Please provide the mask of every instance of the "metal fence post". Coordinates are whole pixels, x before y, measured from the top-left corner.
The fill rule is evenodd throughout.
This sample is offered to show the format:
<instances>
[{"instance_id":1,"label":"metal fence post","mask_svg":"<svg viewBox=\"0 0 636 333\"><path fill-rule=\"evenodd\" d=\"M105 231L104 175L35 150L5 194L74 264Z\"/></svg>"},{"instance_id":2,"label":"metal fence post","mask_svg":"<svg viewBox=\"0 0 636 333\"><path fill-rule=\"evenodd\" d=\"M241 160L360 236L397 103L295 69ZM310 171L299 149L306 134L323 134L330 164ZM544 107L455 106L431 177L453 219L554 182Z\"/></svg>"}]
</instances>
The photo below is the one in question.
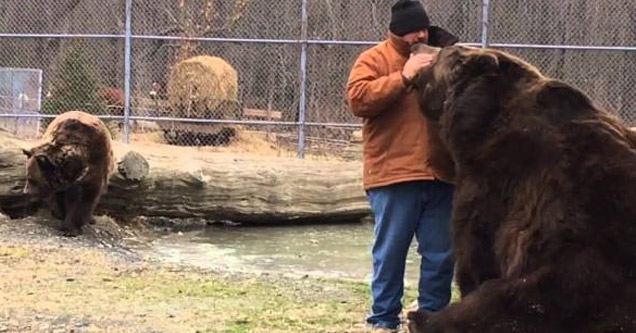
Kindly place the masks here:
<instances>
[{"instance_id":1,"label":"metal fence post","mask_svg":"<svg viewBox=\"0 0 636 333\"><path fill-rule=\"evenodd\" d=\"M482 20L481 43L481 48L485 48L489 46L489 32L488 27L489 29L489 13L490 1L488 0L483 0L482 15Z\"/></svg>"},{"instance_id":2,"label":"metal fence post","mask_svg":"<svg viewBox=\"0 0 636 333\"><path fill-rule=\"evenodd\" d=\"M132 4L133 0L126 0L126 8L125 13L126 17L125 30L125 58L124 81L124 107L123 130L123 136L124 142L128 144L130 141L130 114L131 100L130 96L131 84L131 64L132 30Z\"/></svg>"},{"instance_id":3,"label":"metal fence post","mask_svg":"<svg viewBox=\"0 0 636 333\"><path fill-rule=\"evenodd\" d=\"M298 127L298 158L304 158L305 142L305 124L306 102L306 87L307 65L308 26L307 0L302 0L301 11L301 46L300 69L300 91L299 104Z\"/></svg>"}]
</instances>

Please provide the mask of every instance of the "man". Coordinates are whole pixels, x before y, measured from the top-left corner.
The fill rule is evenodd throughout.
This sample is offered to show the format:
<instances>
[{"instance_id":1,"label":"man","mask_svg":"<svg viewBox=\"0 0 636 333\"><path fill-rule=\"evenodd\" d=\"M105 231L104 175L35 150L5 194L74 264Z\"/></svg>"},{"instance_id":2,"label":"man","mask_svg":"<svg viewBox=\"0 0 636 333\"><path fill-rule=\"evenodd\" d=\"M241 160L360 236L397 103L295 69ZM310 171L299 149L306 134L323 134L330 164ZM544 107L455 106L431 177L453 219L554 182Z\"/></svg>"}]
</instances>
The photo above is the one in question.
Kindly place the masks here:
<instances>
[{"instance_id":1,"label":"man","mask_svg":"<svg viewBox=\"0 0 636 333\"><path fill-rule=\"evenodd\" d=\"M434 46L447 46L457 42L457 38L439 27L429 26L429 19L421 3L416 0L400 0L392 6L388 38L360 55L352 68L347 85L347 95L350 108L353 114L363 119L364 166L363 183L375 220L373 247L372 308L367 320L374 332L395 332L400 324L406 256L414 235L418 242L418 252L421 256L418 304L419 311L439 311L449 303L454 269L454 259L451 247L449 223L453 193L453 186L438 179L427 165L428 142L426 121L420 109L415 92L409 87L416 74L430 65L434 55L424 54L410 56L410 47L419 41Z\"/></svg>"}]
</instances>

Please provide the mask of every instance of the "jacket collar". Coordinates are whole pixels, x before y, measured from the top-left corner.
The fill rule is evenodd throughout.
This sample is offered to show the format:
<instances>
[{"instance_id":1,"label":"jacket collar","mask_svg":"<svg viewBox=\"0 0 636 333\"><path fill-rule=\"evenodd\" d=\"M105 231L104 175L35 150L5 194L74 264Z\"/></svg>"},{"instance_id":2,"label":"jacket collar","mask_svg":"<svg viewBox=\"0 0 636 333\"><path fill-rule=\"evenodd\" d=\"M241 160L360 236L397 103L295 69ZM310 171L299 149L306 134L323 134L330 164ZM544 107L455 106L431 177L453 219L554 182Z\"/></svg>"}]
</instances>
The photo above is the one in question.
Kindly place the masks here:
<instances>
[{"instance_id":1,"label":"jacket collar","mask_svg":"<svg viewBox=\"0 0 636 333\"><path fill-rule=\"evenodd\" d=\"M407 42L403 41L400 37L390 32L388 34L388 42L391 46L393 48L400 54L406 57L408 57L410 53L410 46Z\"/></svg>"}]
</instances>

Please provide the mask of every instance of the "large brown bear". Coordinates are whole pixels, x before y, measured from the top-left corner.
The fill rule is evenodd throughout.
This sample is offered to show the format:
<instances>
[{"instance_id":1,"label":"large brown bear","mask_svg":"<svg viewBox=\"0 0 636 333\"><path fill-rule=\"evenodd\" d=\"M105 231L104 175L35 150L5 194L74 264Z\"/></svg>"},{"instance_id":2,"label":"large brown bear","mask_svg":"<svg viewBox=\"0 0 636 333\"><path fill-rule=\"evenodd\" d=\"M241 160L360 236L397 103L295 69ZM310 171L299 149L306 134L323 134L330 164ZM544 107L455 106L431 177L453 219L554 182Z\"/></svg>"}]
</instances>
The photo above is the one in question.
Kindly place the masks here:
<instances>
[{"instance_id":1,"label":"large brown bear","mask_svg":"<svg viewBox=\"0 0 636 333\"><path fill-rule=\"evenodd\" d=\"M430 69L421 74L416 85L424 113L440 133L437 141L452 159L453 170L440 170L453 175L456 190L452 221L457 264L457 280L463 299L438 313L412 312L408 315L411 333L457 332L580 333L636 332L636 135L613 116L596 105L581 91L565 83L545 77L536 68L516 57L498 50L453 46L442 49ZM416 52L425 52L426 46L420 46Z\"/></svg>"},{"instance_id":2,"label":"large brown bear","mask_svg":"<svg viewBox=\"0 0 636 333\"><path fill-rule=\"evenodd\" d=\"M104 123L98 117L79 111L69 111L58 116L50 123L42 138L42 143L29 150L24 150L24 154L28 157L26 167L26 184L23 192L37 196L45 200L54 216L63 220L62 227L63 234L67 236L75 236L81 233L82 228L85 224L93 221L92 213L101 196L107 189L109 177L114 168L114 161L110 134Z\"/></svg>"}]
</instances>

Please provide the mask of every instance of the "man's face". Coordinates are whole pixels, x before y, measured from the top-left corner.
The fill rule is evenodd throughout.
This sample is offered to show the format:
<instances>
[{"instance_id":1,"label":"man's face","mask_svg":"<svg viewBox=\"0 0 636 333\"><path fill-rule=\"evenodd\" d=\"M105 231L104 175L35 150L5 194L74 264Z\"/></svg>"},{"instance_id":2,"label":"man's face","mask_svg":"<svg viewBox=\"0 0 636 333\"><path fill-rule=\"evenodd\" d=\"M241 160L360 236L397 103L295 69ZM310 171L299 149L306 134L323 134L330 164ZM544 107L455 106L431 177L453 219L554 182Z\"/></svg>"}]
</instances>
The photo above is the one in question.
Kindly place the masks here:
<instances>
[{"instance_id":1,"label":"man's face","mask_svg":"<svg viewBox=\"0 0 636 333\"><path fill-rule=\"evenodd\" d=\"M401 37L409 46L412 46L417 43L421 43L428 44L428 29L418 31L409 33Z\"/></svg>"}]
</instances>

